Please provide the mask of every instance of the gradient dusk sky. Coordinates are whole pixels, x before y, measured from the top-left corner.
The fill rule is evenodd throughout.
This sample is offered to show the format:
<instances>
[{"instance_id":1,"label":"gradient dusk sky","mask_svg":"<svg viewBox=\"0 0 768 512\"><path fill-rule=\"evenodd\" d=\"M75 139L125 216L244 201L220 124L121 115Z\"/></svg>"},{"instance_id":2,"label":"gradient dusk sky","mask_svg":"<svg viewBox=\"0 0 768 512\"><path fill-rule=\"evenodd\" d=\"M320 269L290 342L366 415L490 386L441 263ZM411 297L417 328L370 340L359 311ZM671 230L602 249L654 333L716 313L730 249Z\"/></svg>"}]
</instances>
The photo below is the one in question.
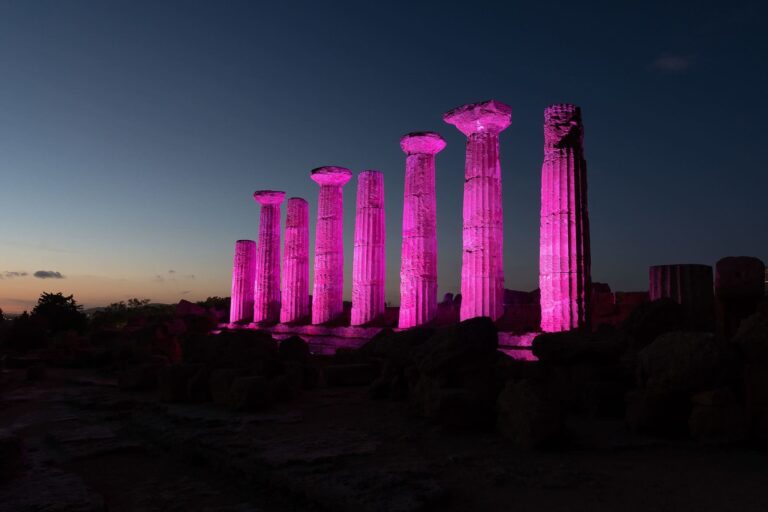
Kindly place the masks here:
<instances>
[{"instance_id":1,"label":"gradient dusk sky","mask_svg":"<svg viewBox=\"0 0 768 512\"><path fill-rule=\"evenodd\" d=\"M138 296L161 302L229 295L234 240L257 237L259 207L250 197L255 189L277 189L309 200L313 249L318 186L308 178L311 169L325 164L383 171L386 178L388 300L398 303L404 161L398 138L408 131L433 130L443 134L449 146L437 156L439 295L459 287L464 136L441 120L442 113L461 104L493 98L513 106L512 126L501 135L505 229L506 287L529 290L537 287L543 108L552 103L571 102L583 107L592 235L593 278L620 290L647 289L647 266L668 263L712 263L726 255L752 255L768 261L768 155L765 132L768 119L768 11L765 1L609 2L540 1L491 3L477 2L315 2L0 0L0 308L11 313L31 308L41 291L64 291L90 307ZM356 177L345 189L346 275L350 286Z\"/></svg>"}]
</instances>

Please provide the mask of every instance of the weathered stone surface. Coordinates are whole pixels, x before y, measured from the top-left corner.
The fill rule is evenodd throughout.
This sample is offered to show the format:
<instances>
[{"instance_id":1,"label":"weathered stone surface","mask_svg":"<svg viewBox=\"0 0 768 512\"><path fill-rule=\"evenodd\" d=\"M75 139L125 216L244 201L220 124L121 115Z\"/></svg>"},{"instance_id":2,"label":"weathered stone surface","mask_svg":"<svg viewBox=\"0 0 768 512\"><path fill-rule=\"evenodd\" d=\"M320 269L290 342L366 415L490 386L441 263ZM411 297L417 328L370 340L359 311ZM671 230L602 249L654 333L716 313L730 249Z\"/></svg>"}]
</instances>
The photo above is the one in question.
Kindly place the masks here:
<instances>
[{"instance_id":1,"label":"weathered stone surface","mask_svg":"<svg viewBox=\"0 0 768 512\"><path fill-rule=\"evenodd\" d=\"M746 439L749 428L749 421L746 409L743 403L739 403L732 391L726 388L697 393L692 399L693 407L689 421L689 430L692 437L702 442L712 443L735 442Z\"/></svg>"},{"instance_id":2,"label":"weathered stone surface","mask_svg":"<svg viewBox=\"0 0 768 512\"><path fill-rule=\"evenodd\" d=\"M402 137L400 143L402 150L407 154L406 163L403 214L400 283L401 297L398 324L400 328L409 328L425 324L435 319L437 306L437 233L435 179L435 155L445 147L445 142L441 136L434 132L413 132Z\"/></svg>"},{"instance_id":3,"label":"weathered stone surface","mask_svg":"<svg viewBox=\"0 0 768 512\"><path fill-rule=\"evenodd\" d=\"M638 382L642 388L659 393L670 392L691 393L717 387L729 381L733 376L733 366L732 355L725 345L717 341L713 335L708 333L684 332L680 331L663 334L652 343L638 353Z\"/></svg>"},{"instance_id":4,"label":"weathered stone surface","mask_svg":"<svg viewBox=\"0 0 768 512\"><path fill-rule=\"evenodd\" d=\"M358 177L356 219L354 239L351 326L364 325L382 319L385 308L385 294L386 264L385 251L386 239L384 197L384 177L380 171L369 170L361 172Z\"/></svg>"},{"instance_id":5,"label":"weathered stone surface","mask_svg":"<svg viewBox=\"0 0 768 512\"><path fill-rule=\"evenodd\" d=\"M461 290L462 298L460 317L463 321L469 318L486 316L494 320L503 314L504 276L503 263L503 214L501 180L501 169L499 161L499 133L511 124L511 107L494 100L484 102L466 105L447 112L443 117L444 121L455 126L468 137L466 155L463 213L463 242Z\"/></svg>"},{"instance_id":6,"label":"weathered stone surface","mask_svg":"<svg viewBox=\"0 0 768 512\"><path fill-rule=\"evenodd\" d=\"M289 199L287 203L287 211L283 260L281 309L280 316L281 323L297 323L308 319L309 311L309 239L308 202L301 198L294 197Z\"/></svg>"},{"instance_id":7,"label":"weathered stone surface","mask_svg":"<svg viewBox=\"0 0 768 512\"><path fill-rule=\"evenodd\" d=\"M714 327L714 303L712 267L707 265L689 264L682 264L678 265L661 265L649 267L650 300L654 301L663 298L670 298L682 306L686 314L686 325L688 329L712 331Z\"/></svg>"},{"instance_id":8,"label":"weathered stone surface","mask_svg":"<svg viewBox=\"0 0 768 512\"><path fill-rule=\"evenodd\" d=\"M568 104L555 104L544 110L544 162L542 168L539 275L539 284L541 292L541 329L546 332L558 332L587 327L591 319L590 302L591 266L586 165L583 149L583 130L580 107Z\"/></svg>"},{"instance_id":9,"label":"weathered stone surface","mask_svg":"<svg viewBox=\"0 0 768 512\"><path fill-rule=\"evenodd\" d=\"M758 311L758 305L765 295L765 285L766 277L764 264L760 259L752 257L725 257L716 263L715 289L717 304L718 334L727 337L733 336L743 321Z\"/></svg>"},{"instance_id":10,"label":"weathered stone surface","mask_svg":"<svg viewBox=\"0 0 768 512\"><path fill-rule=\"evenodd\" d=\"M542 386L527 380L517 382L509 381L499 396L497 403L498 414L497 429L503 435L509 438L518 446L524 448L539 448L556 443L562 439L565 427L565 414L559 402L545 394Z\"/></svg>"},{"instance_id":11,"label":"weathered stone surface","mask_svg":"<svg viewBox=\"0 0 768 512\"><path fill-rule=\"evenodd\" d=\"M733 337L731 341L738 349L743 358L752 363L768 363L768 316L759 313L755 313L741 322L739 328Z\"/></svg>"},{"instance_id":12,"label":"weathered stone surface","mask_svg":"<svg viewBox=\"0 0 768 512\"><path fill-rule=\"evenodd\" d=\"M233 263L229 323L246 323L253 321L254 295L254 286L256 274L256 242L252 240L238 240L235 245Z\"/></svg>"},{"instance_id":13,"label":"weathered stone surface","mask_svg":"<svg viewBox=\"0 0 768 512\"><path fill-rule=\"evenodd\" d=\"M584 361L617 361L627 346L616 332L587 334L571 331L569 332L546 333L536 336L532 343L532 353L541 361L556 361L561 362Z\"/></svg>"},{"instance_id":14,"label":"weathered stone surface","mask_svg":"<svg viewBox=\"0 0 768 512\"><path fill-rule=\"evenodd\" d=\"M343 313L344 269L343 226L343 187L352 176L351 170L341 167L327 166L312 170L311 178L320 185L315 242L314 281L312 299L312 324L324 324L338 320Z\"/></svg>"},{"instance_id":15,"label":"weathered stone surface","mask_svg":"<svg viewBox=\"0 0 768 512\"><path fill-rule=\"evenodd\" d=\"M254 200L261 205L258 241L256 251L256 260L254 294L254 310L253 321L259 323L275 323L279 321L281 306L280 283L280 244L281 204L286 194L280 191L262 190L254 193Z\"/></svg>"},{"instance_id":16,"label":"weathered stone surface","mask_svg":"<svg viewBox=\"0 0 768 512\"><path fill-rule=\"evenodd\" d=\"M664 333L683 329L685 325L685 312L681 306L671 299L666 298L645 303L636 307L622 325L622 329L627 335L632 346L636 348L641 348L647 345Z\"/></svg>"}]
</instances>

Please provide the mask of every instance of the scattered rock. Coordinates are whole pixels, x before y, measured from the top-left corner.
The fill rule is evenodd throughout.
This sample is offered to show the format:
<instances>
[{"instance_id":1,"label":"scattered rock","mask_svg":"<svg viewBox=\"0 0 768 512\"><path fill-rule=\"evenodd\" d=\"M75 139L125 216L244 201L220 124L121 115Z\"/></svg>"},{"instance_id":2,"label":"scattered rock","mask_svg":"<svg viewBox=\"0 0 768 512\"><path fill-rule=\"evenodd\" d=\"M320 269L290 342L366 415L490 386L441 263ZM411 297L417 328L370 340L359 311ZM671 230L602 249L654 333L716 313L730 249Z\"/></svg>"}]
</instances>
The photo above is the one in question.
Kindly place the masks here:
<instances>
[{"instance_id":1,"label":"scattered rock","mask_svg":"<svg viewBox=\"0 0 768 512\"><path fill-rule=\"evenodd\" d=\"M738 403L733 393L727 389L719 389L695 394L692 400L693 406L689 420L689 430L692 437L702 442L713 443L734 442L746 439L749 428L749 420L744 404Z\"/></svg>"},{"instance_id":2,"label":"scattered rock","mask_svg":"<svg viewBox=\"0 0 768 512\"><path fill-rule=\"evenodd\" d=\"M671 299L666 298L644 303L635 308L622 325L622 331L625 332L632 347L639 349L649 344L662 334L672 331L676 331L684 328L686 317L685 310L678 304Z\"/></svg>"},{"instance_id":3,"label":"scattered rock","mask_svg":"<svg viewBox=\"0 0 768 512\"><path fill-rule=\"evenodd\" d=\"M768 363L768 317L760 313L756 313L742 321L732 340L732 342L747 361L751 363Z\"/></svg>"},{"instance_id":4,"label":"scattered rock","mask_svg":"<svg viewBox=\"0 0 768 512\"><path fill-rule=\"evenodd\" d=\"M731 355L724 344L719 343L711 333L683 332L679 331L661 335L652 343L639 352L637 376L640 387L659 393L671 392L688 393L709 389L725 384L734 376Z\"/></svg>"}]
</instances>

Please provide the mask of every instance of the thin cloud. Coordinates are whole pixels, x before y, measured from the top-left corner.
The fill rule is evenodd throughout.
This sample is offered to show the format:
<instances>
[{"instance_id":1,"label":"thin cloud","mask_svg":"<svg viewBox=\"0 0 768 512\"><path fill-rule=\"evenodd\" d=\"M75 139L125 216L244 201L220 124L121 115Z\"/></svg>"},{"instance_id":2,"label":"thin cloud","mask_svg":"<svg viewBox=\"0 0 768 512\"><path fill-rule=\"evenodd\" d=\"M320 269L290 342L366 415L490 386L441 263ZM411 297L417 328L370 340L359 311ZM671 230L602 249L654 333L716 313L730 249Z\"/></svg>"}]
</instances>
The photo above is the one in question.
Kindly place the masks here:
<instances>
[{"instance_id":1,"label":"thin cloud","mask_svg":"<svg viewBox=\"0 0 768 512\"><path fill-rule=\"evenodd\" d=\"M10 279L18 277L23 277L28 275L28 273L26 272L9 271L5 271L1 273L0 274L0 279L6 279L4 278Z\"/></svg>"},{"instance_id":2,"label":"thin cloud","mask_svg":"<svg viewBox=\"0 0 768 512\"><path fill-rule=\"evenodd\" d=\"M165 280L165 279L162 275L158 274L154 276L153 281L158 282L164 282Z\"/></svg>"},{"instance_id":3,"label":"thin cloud","mask_svg":"<svg viewBox=\"0 0 768 512\"><path fill-rule=\"evenodd\" d=\"M193 274L188 274L184 276L185 278L190 279L195 279L195 275Z\"/></svg>"},{"instance_id":4,"label":"thin cloud","mask_svg":"<svg viewBox=\"0 0 768 512\"><path fill-rule=\"evenodd\" d=\"M658 57L651 64L651 68L656 71L667 73L683 73L689 71L695 62L692 56L669 54Z\"/></svg>"},{"instance_id":5,"label":"thin cloud","mask_svg":"<svg viewBox=\"0 0 768 512\"><path fill-rule=\"evenodd\" d=\"M176 274L176 271L172 269L168 271L168 274Z\"/></svg>"},{"instance_id":6,"label":"thin cloud","mask_svg":"<svg viewBox=\"0 0 768 512\"><path fill-rule=\"evenodd\" d=\"M66 277L57 271L51 271L39 270L33 274L35 278L44 279L63 279Z\"/></svg>"}]
</instances>

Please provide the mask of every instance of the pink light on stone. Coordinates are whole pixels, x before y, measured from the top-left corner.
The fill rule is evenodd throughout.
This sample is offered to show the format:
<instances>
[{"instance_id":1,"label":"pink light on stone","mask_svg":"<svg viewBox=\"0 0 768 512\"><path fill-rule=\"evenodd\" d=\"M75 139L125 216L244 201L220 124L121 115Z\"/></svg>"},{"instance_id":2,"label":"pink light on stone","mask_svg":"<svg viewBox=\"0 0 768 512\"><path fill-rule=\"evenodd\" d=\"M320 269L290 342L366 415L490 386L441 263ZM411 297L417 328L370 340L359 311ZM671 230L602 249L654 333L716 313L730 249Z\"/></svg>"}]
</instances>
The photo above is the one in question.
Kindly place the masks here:
<instances>
[{"instance_id":1,"label":"pink light on stone","mask_svg":"<svg viewBox=\"0 0 768 512\"><path fill-rule=\"evenodd\" d=\"M314 276L312 312L312 324L323 324L336 320L343 312L344 268L343 233L343 187L351 178L352 174L350 170L342 167L328 166L314 169L311 174L311 179L320 185L315 243Z\"/></svg>"},{"instance_id":2,"label":"pink light on stone","mask_svg":"<svg viewBox=\"0 0 768 512\"><path fill-rule=\"evenodd\" d=\"M282 302L280 316L280 323L298 323L309 315L309 269L308 202L301 198L296 197L288 199L282 275Z\"/></svg>"},{"instance_id":3,"label":"pink light on stone","mask_svg":"<svg viewBox=\"0 0 768 512\"><path fill-rule=\"evenodd\" d=\"M238 240L235 245L233 261L230 315L230 323L246 323L252 321L253 316L255 267L256 257L256 243L252 240Z\"/></svg>"},{"instance_id":4,"label":"pink light on stone","mask_svg":"<svg viewBox=\"0 0 768 512\"><path fill-rule=\"evenodd\" d=\"M435 155L444 149L446 143L440 135L434 132L413 132L402 137L400 143L402 150L407 154L406 163L401 252L399 328L408 328L424 324L434 319L437 311L437 243L435 173Z\"/></svg>"},{"instance_id":5,"label":"pink light on stone","mask_svg":"<svg viewBox=\"0 0 768 512\"><path fill-rule=\"evenodd\" d=\"M354 241L351 325L356 326L367 324L381 317L385 310L385 235L384 180L381 171L367 170L361 172L358 177L355 232Z\"/></svg>"},{"instance_id":6,"label":"pink light on stone","mask_svg":"<svg viewBox=\"0 0 768 512\"><path fill-rule=\"evenodd\" d=\"M280 238L281 204L286 194L280 191L262 190L254 193L254 200L261 205L259 232L256 263L256 276L254 290L254 316L253 321L257 323L278 323L280 312Z\"/></svg>"},{"instance_id":7,"label":"pink light on stone","mask_svg":"<svg viewBox=\"0 0 768 512\"><path fill-rule=\"evenodd\" d=\"M499 134L511 124L511 107L494 100L484 102L466 105L447 112L443 117L444 121L455 126L468 137L466 153L463 213L463 244L461 289L462 299L460 313L461 320L481 316L487 316L494 320L503 314L504 279L503 260L503 216L501 178L501 170L499 160Z\"/></svg>"},{"instance_id":8,"label":"pink light on stone","mask_svg":"<svg viewBox=\"0 0 768 512\"><path fill-rule=\"evenodd\" d=\"M580 107L568 104L555 104L546 108L544 114L544 159L542 170L540 230L540 252L539 277L541 313L541 329L546 332L557 332L587 327L590 319L591 273L589 223L587 203L587 187L586 164L583 152L583 129Z\"/></svg>"}]
</instances>

